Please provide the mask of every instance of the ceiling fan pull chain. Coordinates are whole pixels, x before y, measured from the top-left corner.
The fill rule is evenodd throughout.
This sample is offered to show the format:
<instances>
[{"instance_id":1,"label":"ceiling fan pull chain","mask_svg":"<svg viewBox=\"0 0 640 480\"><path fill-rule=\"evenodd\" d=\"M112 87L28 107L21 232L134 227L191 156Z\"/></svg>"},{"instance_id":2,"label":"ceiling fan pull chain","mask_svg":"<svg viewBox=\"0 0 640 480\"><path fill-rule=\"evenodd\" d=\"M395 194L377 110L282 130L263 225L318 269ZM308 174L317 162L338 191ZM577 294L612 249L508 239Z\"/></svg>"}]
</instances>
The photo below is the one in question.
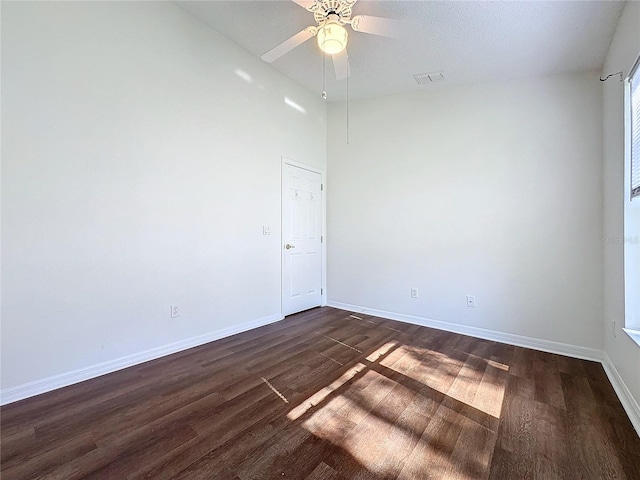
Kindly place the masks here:
<instances>
[{"instance_id":1,"label":"ceiling fan pull chain","mask_svg":"<svg viewBox=\"0 0 640 480\"><path fill-rule=\"evenodd\" d=\"M325 101L327 99L326 84L326 56L323 52L322 59L323 57L323 84L322 97Z\"/></svg>"},{"instance_id":2,"label":"ceiling fan pull chain","mask_svg":"<svg viewBox=\"0 0 640 480\"><path fill-rule=\"evenodd\" d=\"M346 143L348 146L349 142L349 76L347 76L346 79ZM348 56L347 59L348 61Z\"/></svg>"}]
</instances>

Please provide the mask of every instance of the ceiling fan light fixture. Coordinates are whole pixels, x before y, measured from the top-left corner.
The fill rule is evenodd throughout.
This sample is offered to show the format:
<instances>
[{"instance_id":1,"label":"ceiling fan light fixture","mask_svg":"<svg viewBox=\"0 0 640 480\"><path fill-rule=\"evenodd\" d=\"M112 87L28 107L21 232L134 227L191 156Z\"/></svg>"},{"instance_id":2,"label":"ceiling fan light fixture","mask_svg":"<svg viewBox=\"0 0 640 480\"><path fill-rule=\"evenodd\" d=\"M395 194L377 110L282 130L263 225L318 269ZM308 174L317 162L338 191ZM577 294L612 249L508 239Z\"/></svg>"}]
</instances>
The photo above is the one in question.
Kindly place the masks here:
<instances>
[{"instance_id":1,"label":"ceiling fan light fixture","mask_svg":"<svg viewBox=\"0 0 640 480\"><path fill-rule=\"evenodd\" d=\"M347 31L340 23L328 22L317 30L317 40L319 48L325 53L331 55L336 54L342 51L346 48L348 37Z\"/></svg>"}]
</instances>

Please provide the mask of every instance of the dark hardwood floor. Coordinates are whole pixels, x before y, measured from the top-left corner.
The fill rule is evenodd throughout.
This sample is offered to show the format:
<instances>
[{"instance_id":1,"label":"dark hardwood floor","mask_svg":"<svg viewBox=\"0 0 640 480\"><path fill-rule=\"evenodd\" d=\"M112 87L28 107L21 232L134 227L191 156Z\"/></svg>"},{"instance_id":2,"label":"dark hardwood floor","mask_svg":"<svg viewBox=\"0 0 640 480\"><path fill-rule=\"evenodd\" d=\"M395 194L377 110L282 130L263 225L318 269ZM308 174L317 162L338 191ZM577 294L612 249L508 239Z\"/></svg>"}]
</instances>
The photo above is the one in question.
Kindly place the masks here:
<instances>
[{"instance_id":1,"label":"dark hardwood floor","mask_svg":"<svg viewBox=\"0 0 640 480\"><path fill-rule=\"evenodd\" d=\"M599 364L329 308L321 308L295 315L280 322L1 408L1 479L57 479L279 479L322 480L351 479L640 479L640 441Z\"/></svg>"}]
</instances>

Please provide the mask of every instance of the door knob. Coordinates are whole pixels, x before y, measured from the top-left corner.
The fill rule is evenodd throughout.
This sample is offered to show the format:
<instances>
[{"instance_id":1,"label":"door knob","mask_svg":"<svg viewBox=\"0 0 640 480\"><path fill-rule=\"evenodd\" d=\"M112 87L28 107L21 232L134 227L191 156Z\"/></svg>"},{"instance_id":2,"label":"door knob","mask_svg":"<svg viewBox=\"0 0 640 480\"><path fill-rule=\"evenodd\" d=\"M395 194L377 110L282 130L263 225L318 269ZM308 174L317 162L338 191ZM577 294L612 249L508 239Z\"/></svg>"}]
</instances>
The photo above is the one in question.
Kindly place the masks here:
<instances>
[{"instance_id":1,"label":"door knob","mask_svg":"<svg viewBox=\"0 0 640 480\"><path fill-rule=\"evenodd\" d=\"M290 249L295 248L295 246L290 244L286 244L285 247L287 250Z\"/></svg>"}]
</instances>

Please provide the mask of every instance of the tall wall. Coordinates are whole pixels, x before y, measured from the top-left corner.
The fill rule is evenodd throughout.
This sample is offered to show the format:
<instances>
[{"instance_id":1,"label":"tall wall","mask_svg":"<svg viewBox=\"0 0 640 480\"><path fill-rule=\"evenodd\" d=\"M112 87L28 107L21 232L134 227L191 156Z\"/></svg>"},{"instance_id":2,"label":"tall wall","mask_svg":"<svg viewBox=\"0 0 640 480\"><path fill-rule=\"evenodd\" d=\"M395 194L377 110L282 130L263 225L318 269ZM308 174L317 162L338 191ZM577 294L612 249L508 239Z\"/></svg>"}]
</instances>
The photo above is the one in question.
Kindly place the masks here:
<instances>
[{"instance_id":1,"label":"tall wall","mask_svg":"<svg viewBox=\"0 0 640 480\"><path fill-rule=\"evenodd\" d=\"M603 346L602 173L602 98L598 72L486 84L442 86L417 93L350 102L349 111L349 141L347 145L344 105L330 105L327 118L328 192L328 288L330 304L382 311L411 318L431 320L600 350ZM475 295L476 308L466 307L466 295ZM418 288L418 299L410 298L410 288Z\"/></svg>"},{"instance_id":2,"label":"tall wall","mask_svg":"<svg viewBox=\"0 0 640 480\"><path fill-rule=\"evenodd\" d=\"M325 103L169 2L2 2L2 391L124 359L144 357L143 353L244 325L280 319L280 181L282 156L321 168L325 167ZM182 316L170 319L170 304L179 304ZM263 225L271 226L272 236L263 235Z\"/></svg>"}]
</instances>

